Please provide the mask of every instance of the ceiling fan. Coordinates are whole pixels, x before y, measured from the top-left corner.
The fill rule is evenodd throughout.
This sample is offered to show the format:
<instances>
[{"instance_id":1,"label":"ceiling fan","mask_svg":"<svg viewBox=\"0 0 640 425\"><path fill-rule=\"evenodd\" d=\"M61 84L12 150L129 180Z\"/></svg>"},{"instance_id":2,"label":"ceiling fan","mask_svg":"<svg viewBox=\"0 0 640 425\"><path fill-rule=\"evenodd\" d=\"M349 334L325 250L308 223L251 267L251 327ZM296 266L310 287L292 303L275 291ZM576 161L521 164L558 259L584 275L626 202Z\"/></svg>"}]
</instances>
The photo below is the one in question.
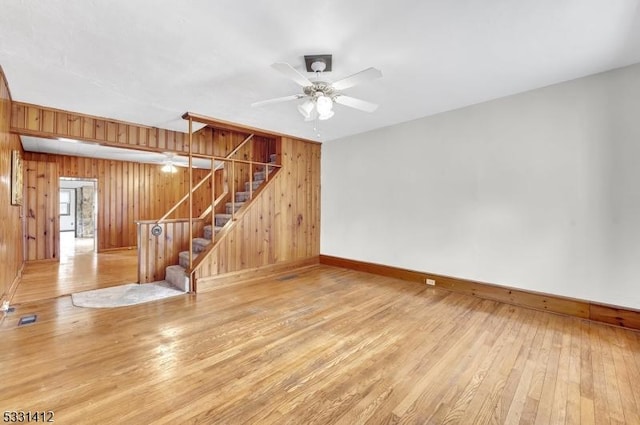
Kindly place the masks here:
<instances>
[{"instance_id":1,"label":"ceiling fan","mask_svg":"<svg viewBox=\"0 0 640 425\"><path fill-rule=\"evenodd\" d=\"M382 72L375 68L371 67L347 77L332 83L322 80L321 74L331 71L332 55L310 55L305 57L307 72L315 72L316 78L313 82L288 63L275 63L271 66L279 71L302 87L302 93L256 102L250 106L255 107L292 100L305 98L304 102L298 105L298 110L307 122L315 119L326 120L334 116L333 105L336 103L367 112L374 112L379 105L342 94L342 90L352 87L358 84L382 77Z\"/></svg>"}]
</instances>

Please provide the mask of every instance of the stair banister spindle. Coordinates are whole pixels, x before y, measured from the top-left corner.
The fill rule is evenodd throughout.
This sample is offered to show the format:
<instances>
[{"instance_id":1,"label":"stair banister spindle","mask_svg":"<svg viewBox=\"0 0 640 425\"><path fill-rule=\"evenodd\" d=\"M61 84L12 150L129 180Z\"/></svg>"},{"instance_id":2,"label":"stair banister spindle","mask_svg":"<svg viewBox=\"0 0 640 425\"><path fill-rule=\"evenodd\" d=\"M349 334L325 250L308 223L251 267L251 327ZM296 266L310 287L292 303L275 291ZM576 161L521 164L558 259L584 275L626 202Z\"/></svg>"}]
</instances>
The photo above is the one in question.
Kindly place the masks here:
<instances>
[{"instance_id":1,"label":"stair banister spindle","mask_svg":"<svg viewBox=\"0 0 640 425\"><path fill-rule=\"evenodd\" d=\"M252 161L249 165L249 199L252 199L253 195L253 169L254 169L253 165L254 165Z\"/></svg>"},{"instance_id":2,"label":"stair banister spindle","mask_svg":"<svg viewBox=\"0 0 640 425\"><path fill-rule=\"evenodd\" d=\"M234 215L235 217L235 199L236 195L235 186L235 160L231 158L232 174L232 194L231 198L232 200L232 204L231 215L232 215L231 219L235 221Z\"/></svg>"},{"instance_id":3,"label":"stair banister spindle","mask_svg":"<svg viewBox=\"0 0 640 425\"><path fill-rule=\"evenodd\" d=\"M189 172L189 193L188 191L189 199L189 222L188 226L189 240L189 270L192 270L193 262L193 193L193 170L192 166L193 158L192 154L193 130L192 126L193 122L191 117L189 117L189 156L188 160Z\"/></svg>"},{"instance_id":4,"label":"stair banister spindle","mask_svg":"<svg viewBox=\"0 0 640 425\"><path fill-rule=\"evenodd\" d=\"M215 171L216 169L215 164L215 160L213 157L211 160L211 207L212 211L211 213L212 239L211 237L212 243L216 242L215 241L215 209L214 205L215 201Z\"/></svg>"}]
</instances>

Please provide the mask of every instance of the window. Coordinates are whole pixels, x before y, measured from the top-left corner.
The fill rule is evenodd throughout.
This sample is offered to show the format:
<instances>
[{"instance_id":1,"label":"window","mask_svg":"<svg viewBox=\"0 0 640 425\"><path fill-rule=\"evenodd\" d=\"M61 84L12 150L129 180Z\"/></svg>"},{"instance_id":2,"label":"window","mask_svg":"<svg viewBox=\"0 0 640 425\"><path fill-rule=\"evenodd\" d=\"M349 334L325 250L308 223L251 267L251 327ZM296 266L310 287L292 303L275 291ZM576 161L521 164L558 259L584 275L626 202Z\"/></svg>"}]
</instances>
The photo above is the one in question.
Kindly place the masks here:
<instances>
[{"instance_id":1,"label":"window","mask_svg":"<svg viewBox=\"0 0 640 425\"><path fill-rule=\"evenodd\" d=\"M60 191L59 203L60 201L60 215L63 216L67 216L71 214L71 191L62 189Z\"/></svg>"}]
</instances>

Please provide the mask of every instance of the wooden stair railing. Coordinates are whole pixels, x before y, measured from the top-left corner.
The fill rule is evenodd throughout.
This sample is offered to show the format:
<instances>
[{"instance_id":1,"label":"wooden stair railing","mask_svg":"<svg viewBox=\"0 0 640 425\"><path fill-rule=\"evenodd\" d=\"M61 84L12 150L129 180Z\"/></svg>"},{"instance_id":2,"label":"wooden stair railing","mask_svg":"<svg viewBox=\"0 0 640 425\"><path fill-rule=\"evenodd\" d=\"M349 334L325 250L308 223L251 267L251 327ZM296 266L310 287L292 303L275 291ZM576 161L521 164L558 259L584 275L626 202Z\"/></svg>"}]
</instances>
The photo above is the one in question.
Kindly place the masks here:
<instances>
[{"instance_id":1,"label":"wooden stair railing","mask_svg":"<svg viewBox=\"0 0 640 425\"><path fill-rule=\"evenodd\" d=\"M236 222L240 219L247 213L253 202L262 191L265 190L269 183L269 181L273 181L277 174L281 169L281 165L277 164L261 163L249 161L241 161L258 165L263 165L267 169L266 167L273 167L274 169L269 178L265 178L264 184L254 191L251 191L252 194L248 201L236 212L234 207L232 207L232 217L229 225L225 225L225 227L217 238L213 238L210 244L201 252L199 254L196 259L191 262L190 266L186 271L189 276L191 281L193 281L193 274L211 254L219 243L223 240L225 236L231 232ZM252 181L248 186L252 190ZM235 199L235 193L232 193L232 199ZM268 175L269 171L264 174Z\"/></svg>"},{"instance_id":2,"label":"wooden stair railing","mask_svg":"<svg viewBox=\"0 0 640 425\"><path fill-rule=\"evenodd\" d=\"M193 182L193 156L190 152L189 161L189 188L186 194L173 205L162 217L157 220L151 221L138 221L142 225L138 227L138 244L139 256L141 248L144 252L148 252L149 248L144 242L152 235L158 237L164 232L163 227L171 222L174 227L176 222L182 221L189 225L185 233L189 232L188 246L192 249L193 242L194 220L196 220L193 216L193 201L192 197L193 193L209 181L211 182L211 195L212 203L202 213L197 219L201 223L211 213L211 222L213 225L215 218L215 209L228 195L228 187L226 179L226 170L225 168L224 186L221 194L216 199L215 173L227 164L221 161L230 159L253 139L254 135L250 134L237 146L223 158L212 156L204 156L211 159L211 171L201 181L194 185ZM181 205L188 201L189 203L189 217L182 219L168 219ZM148 263L142 264L143 261L139 259L138 272L140 282L149 282L148 277L145 272L149 270ZM191 132L192 126L190 122L190 134L189 143L192 144L192 136ZM157 269L157 265L152 268Z\"/></svg>"},{"instance_id":3,"label":"wooden stair railing","mask_svg":"<svg viewBox=\"0 0 640 425\"><path fill-rule=\"evenodd\" d=\"M196 155L199 157L212 159L212 171L207 174L200 182L194 186L178 201L159 219L157 220L156 224L160 224L168 219L168 217L186 201L188 200L190 196L208 180L214 176L215 171L219 170L225 163L215 166L216 157L207 155ZM246 138L235 148L223 158L218 159L229 159L234 155L248 142L255 136L251 134ZM202 218L206 217L211 210L211 206L199 217ZM212 180L212 187L215 187L215 181ZM190 153L190 157L197 156ZM190 161L190 168L192 168L191 159ZM215 207L215 201L213 206Z\"/></svg>"}]
</instances>

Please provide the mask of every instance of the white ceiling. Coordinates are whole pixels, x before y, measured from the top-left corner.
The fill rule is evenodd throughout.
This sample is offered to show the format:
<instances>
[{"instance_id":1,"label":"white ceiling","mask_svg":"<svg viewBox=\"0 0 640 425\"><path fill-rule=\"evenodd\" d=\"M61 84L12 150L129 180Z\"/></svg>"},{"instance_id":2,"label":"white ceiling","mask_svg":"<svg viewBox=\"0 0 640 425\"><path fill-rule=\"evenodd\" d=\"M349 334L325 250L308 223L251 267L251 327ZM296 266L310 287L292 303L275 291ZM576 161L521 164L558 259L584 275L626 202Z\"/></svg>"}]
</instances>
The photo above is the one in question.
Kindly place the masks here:
<instances>
[{"instance_id":1,"label":"white ceiling","mask_svg":"<svg viewBox=\"0 0 640 425\"><path fill-rule=\"evenodd\" d=\"M291 0L271 1L63 0L4 0L0 9L0 63L7 74L13 99L164 128L187 129L180 117L185 111L306 138L329 140L640 62L640 0L444 0L345 1L331 0L304 2ZM320 123L320 138L311 123L305 123L296 109L297 101L251 109L251 102L298 93L301 88L269 67L273 62L287 62L303 72L303 55L333 53L333 71L328 77L331 82L371 66L381 69L384 78L344 91L349 95L380 104L379 110L370 114L335 105L336 116Z\"/></svg>"}]
</instances>

